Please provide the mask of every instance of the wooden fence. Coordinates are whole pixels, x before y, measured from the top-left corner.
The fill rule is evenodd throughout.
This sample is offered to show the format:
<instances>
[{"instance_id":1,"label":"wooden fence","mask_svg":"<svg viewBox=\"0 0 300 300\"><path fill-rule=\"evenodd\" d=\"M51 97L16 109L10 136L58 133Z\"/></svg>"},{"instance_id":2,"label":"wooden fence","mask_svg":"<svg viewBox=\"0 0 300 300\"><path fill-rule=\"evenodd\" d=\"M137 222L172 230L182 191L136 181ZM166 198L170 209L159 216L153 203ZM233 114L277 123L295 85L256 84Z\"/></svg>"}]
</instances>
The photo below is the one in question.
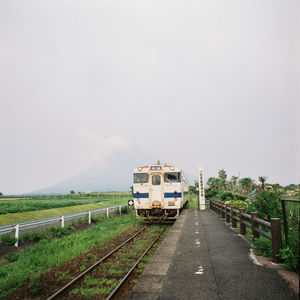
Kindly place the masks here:
<instances>
[{"instance_id":1,"label":"wooden fence","mask_svg":"<svg viewBox=\"0 0 300 300\"><path fill-rule=\"evenodd\" d=\"M258 218L257 212L252 212L251 215L245 213L245 210L242 208L238 210L228 205L218 201L210 200L210 208L217 213L221 213L223 219L224 217L226 221L229 224L231 219L231 224L233 228L237 228L237 222L241 223L240 224L240 235L246 235L246 227L251 228L252 232L252 239L259 238L260 235L264 236L272 241L273 255L273 262L279 262L279 258L278 255L282 246L282 240L281 229L280 218L271 218L271 223ZM270 232L264 231L260 226L270 229Z\"/></svg>"}]
</instances>

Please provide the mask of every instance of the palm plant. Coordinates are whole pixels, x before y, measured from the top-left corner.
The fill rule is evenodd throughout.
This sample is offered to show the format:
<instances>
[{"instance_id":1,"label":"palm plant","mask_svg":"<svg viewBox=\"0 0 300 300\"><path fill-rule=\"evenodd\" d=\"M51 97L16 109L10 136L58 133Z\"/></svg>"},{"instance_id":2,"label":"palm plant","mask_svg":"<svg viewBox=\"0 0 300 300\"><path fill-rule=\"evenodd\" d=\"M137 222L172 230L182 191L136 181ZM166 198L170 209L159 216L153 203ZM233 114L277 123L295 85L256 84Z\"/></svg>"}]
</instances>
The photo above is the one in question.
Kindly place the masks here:
<instances>
[{"instance_id":1,"label":"palm plant","mask_svg":"<svg viewBox=\"0 0 300 300\"><path fill-rule=\"evenodd\" d=\"M259 176L258 178L261 183L262 190L264 190L265 186L265 183L267 179L267 177L263 176Z\"/></svg>"}]
</instances>

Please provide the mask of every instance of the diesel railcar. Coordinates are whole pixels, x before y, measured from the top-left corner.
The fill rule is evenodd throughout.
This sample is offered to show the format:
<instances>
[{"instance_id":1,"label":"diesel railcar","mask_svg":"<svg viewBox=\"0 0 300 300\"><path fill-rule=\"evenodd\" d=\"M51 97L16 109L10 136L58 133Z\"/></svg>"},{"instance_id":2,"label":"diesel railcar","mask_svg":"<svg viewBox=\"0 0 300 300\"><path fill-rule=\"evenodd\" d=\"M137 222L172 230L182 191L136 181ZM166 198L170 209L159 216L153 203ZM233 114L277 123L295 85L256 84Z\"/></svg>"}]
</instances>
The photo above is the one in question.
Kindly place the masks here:
<instances>
[{"instance_id":1,"label":"diesel railcar","mask_svg":"<svg viewBox=\"0 0 300 300\"><path fill-rule=\"evenodd\" d=\"M181 169L171 165L161 164L158 162L157 164L142 166L135 169L133 173L134 180L133 187L133 195L134 205L136 212L136 217L142 219L153 221L173 220L177 219L181 210L188 201L188 183Z\"/></svg>"}]
</instances>

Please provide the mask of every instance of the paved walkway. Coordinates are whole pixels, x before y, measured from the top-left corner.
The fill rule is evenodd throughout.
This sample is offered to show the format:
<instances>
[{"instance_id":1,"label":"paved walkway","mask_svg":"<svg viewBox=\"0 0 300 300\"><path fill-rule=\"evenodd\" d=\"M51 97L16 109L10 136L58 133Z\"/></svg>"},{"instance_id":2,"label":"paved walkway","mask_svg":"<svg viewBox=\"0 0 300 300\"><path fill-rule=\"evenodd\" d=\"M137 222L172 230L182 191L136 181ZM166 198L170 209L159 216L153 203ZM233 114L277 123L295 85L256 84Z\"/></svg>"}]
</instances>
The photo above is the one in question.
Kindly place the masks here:
<instances>
[{"instance_id":1,"label":"paved walkway","mask_svg":"<svg viewBox=\"0 0 300 300\"><path fill-rule=\"evenodd\" d=\"M249 259L249 245L225 225L223 220L210 210L206 211L186 210L176 222L145 271L128 299L154 299L166 300L185 299L228 299L232 300L249 299L299 299L275 270L256 265Z\"/></svg>"}]
</instances>

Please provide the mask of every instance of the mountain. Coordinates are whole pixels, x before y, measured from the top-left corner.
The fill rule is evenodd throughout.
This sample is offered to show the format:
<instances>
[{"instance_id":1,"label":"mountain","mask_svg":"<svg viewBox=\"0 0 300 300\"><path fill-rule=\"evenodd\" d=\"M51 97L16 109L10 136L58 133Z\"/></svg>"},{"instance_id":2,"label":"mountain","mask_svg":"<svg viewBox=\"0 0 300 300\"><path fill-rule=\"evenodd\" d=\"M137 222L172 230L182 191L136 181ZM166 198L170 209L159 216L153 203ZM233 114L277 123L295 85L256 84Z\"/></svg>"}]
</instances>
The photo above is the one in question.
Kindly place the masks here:
<instances>
[{"instance_id":1,"label":"mountain","mask_svg":"<svg viewBox=\"0 0 300 300\"><path fill-rule=\"evenodd\" d=\"M78 174L68 179L54 185L34 191L29 194L42 194L69 193L72 189L76 192L109 191L124 191L129 190L132 185L132 173L134 168L141 165L145 165L155 163L157 162L158 158L156 157L137 145L133 145L128 149L119 151L104 161L98 162L89 167ZM192 175L185 172L185 174L192 186L194 183L195 176Z\"/></svg>"}]
</instances>

